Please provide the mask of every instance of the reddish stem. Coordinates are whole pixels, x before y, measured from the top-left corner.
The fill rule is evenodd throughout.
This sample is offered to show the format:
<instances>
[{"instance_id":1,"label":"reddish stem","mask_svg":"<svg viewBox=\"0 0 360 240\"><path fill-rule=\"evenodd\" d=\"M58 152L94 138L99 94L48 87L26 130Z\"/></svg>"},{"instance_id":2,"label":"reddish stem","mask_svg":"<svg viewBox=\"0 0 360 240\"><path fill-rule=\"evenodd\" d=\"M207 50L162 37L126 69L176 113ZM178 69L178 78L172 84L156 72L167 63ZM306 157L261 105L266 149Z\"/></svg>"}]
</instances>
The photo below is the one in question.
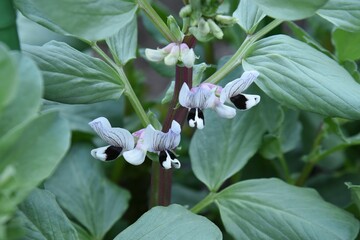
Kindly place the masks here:
<instances>
[{"instance_id":1,"label":"reddish stem","mask_svg":"<svg viewBox=\"0 0 360 240\"><path fill-rule=\"evenodd\" d=\"M180 90L185 81L191 89L192 85L192 73L193 69L189 68L176 66L176 70L175 85L173 97L171 103L170 103L168 112L163 125L162 131L166 132L170 129L172 121L175 120L182 126L186 117L188 111L186 108L179 106L181 107L176 108L178 102L178 98ZM172 169L167 170L161 167L157 162L153 162L152 171L159 171L159 179L155 179L157 174L152 174L152 193L155 194L154 189L156 182L159 184L159 188L158 194L157 203L150 203L151 206L157 205L166 206L170 204L171 200L172 174ZM197 40L192 36L186 36L183 42L187 44L189 48L193 48Z\"/></svg>"}]
</instances>

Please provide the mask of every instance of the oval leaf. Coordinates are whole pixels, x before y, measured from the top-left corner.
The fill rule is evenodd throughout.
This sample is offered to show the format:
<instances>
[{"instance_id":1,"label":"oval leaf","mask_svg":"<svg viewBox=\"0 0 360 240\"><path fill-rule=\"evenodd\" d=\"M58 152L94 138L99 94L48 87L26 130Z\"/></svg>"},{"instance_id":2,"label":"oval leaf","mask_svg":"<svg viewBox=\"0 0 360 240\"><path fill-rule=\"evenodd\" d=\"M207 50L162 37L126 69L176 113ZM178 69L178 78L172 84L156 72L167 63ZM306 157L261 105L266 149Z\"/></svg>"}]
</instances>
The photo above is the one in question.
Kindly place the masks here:
<instances>
[{"instance_id":1,"label":"oval leaf","mask_svg":"<svg viewBox=\"0 0 360 240\"><path fill-rule=\"evenodd\" d=\"M25 230L25 236L21 239L30 240L34 239L41 240L77 240L78 238L77 232L71 223L57 203L53 194L45 190L35 189L24 202L20 204L17 218L21 221L22 226Z\"/></svg>"},{"instance_id":2,"label":"oval leaf","mask_svg":"<svg viewBox=\"0 0 360 240\"><path fill-rule=\"evenodd\" d=\"M45 188L55 194L60 205L65 209L84 226L97 239L101 239L113 225L124 213L128 206L128 202L130 197L128 191L120 188L108 180L106 178L102 168L103 163L92 158L90 154L91 148L89 145L75 145L62 162L52 177L46 181Z\"/></svg>"},{"instance_id":3,"label":"oval leaf","mask_svg":"<svg viewBox=\"0 0 360 240\"><path fill-rule=\"evenodd\" d=\"M222 239L222 234L216 225L214 224L206 218L192 213L180 205L171 205L167 207L155 207L146 213L133 224L118 235L114 240L141 240L154 239L171 240L175 239L180 240L187 240L191 239L204 240L217 240Z\"/></svg>"},{"instance_id":4,"label":"oval leaf","mask_svg":"<svg viewBox=\"0 0 360 240\"><path fill-rule=\"evenodd\" d=\"M286 20L296 20L306 18L311 16L315 14L317 10L323 6L328 0L253 0L265 14L274 18Z\"/></svg>"},{"instance_id":5,"label":"oval leaf","mask_svg":"<svg viewBox=\"0 0 360 240\"><path fill-rule=\"evenodd\" d=\"M123 86L116 72L108 65L100 59L92 57L80 52L66 44L53 41L41 47L28 45L24 48L25 52L31 56L35 60L43 74L45 86L45 99L64 103L77 104L91 103L120 98L123 91Z\"/></svg>"},{"instance_id":6,"label":"oval leaf","mask_svg":"<svg viewBox=\"0 0 360 240\"><path fill-rule=\"evenodd\" d=\"M24 55L17 53L13 53L12 57L15 62L17 66L17 72L19 83L15 88L15 96L6 104L2 110L1 114L0 127L0 137L6 133L14 127L21 123L26 121L33 117L38 113L40 106L42 102L42 90L43 90L41 73L34 62L28 57ZM0 77L5 82L8 78L2 78Z\"/></svg>"},{"instance_id":7,"label":"oval leaf","mask_svg":"<svg viewBox=\"0 0 360 240\"><path fill-rule=\"evenodd\" d=\"M59 117L57 113L52 112L47 114L42 115L23 125L19 126L0 138L0 172L5 169L7 165L11 164L15 168L17 180L23 184L19 186L18 192L20 200L52 173L64 155L68 148L70 143L70 132L69 127L66 121Z\"/></svg>"},{"instance_id":8,"label":"oval leaf","mask_svg":"<svg viewBox=\"0 0 360 240\"><path fill-rule=\"evenodd\" d=\"M197 178L201 181L212 191L217 191L224 181L240 170L255 153L259 148L265 127L257 109L257 107L245 112L238 112L235 118L230 120L221 118L213 112L206 112L206 127L202 130L196 131L190 145L190 155L193 170Z\"/></svg>"},{"instance_id":9,"label":"oval leaf","mask_svg":"<svg viewBox=\"0 0 360 240\"><path fill-rule=\"evenodd\" d=\"M359 49L358 44L360 41L360 32L348 32L341 29L335 29L332 33L332 39L336 50L336 54L340 61L351 60L355 60L360 59L360 47Z\"/></svg>"},{"instance_id":10,"label":"oval leaf","mask_svg":"<svg viewBox=\"0 0 360 240\"><path fill-rule=\"evenodd\" d=\"M19 10L28 18L56 32L67 35L72 35L87 40L94 41L104 39L116 33L132 19L136 13L137 5L132 0L85 0L77 1L59 0L55 1L41 0L15 0L14 2Z\"/></svg>"},{"instance_id":11,"label":"oval leaf","mask_svg":"<svg viewBox=\"0 0 360 240\"><path fill-rule=\"evenodd\" d=\"M330 0L316 13L322 17L329 21L339 28L352 32L355 31L360 32L360 0Z\"/></svg>"},{"instance_id":12,"label":"oval leaf","mask_svg":"<svg viewBox=\"0 0 360 240\"><path fill-rule=\"evenodd\" d=\"M318 113L327 116L334 116L352 119L360 119L360 85L351 77L349 73L336 62L322 53L304 43L284 35L277 35L261 40L254 44L253 48L243 62L243 66L245 70L256 70L261 73L256 83L263 91L278 102L287 106Z\"/></svg>"},{"instance_id":13,"label":"oval leaf","mask_svg":"<svg viewBox=\"0 0 360 240\"><path fill-rule=\"evenodd\" d=\"M327 239L342 240L355 239L359 230L359 221L347 212L335 206L324 201L316 191L310 189L295 187L287 184L277 179L255 179L241 182L233 185L224 190L217 195L215 200L220 210L221 217L227 231L233 235L237 239L271 239L275 240L282 239Z\"/></svg>"},{"instance_id":14,"label":"oval leaf","mask_svg":"<svg viewBox=\"0 0 360 240\"><path fill-rule=\"evenodd\" d=\"M238 7L233 14L233 17L237 18L238 22L238 23L246 32L250 34L254 32L258 23L267 15L263 13L263 12L254 1L250 0L241 0L238 6Z\"/></svg>"},{"instance_id":15,"label":"oval leaf","mask_svg":"<svg viewBox=\"0 0 360 240\"><path fill-rule=\"evenodd\" d=\"M10 52L4 45L0 44L0 80L1 78L0 85L0 114L2 110L2 109L12 98L15 93L15 90L19 80L18 78L17 71L16 65L17 67L16 61L11 57Z\"/></svg>"},{"instance_id":16,"label":"oval leaf","mask_svg":"<svg viewBox=\"0 0 360 240\"><path fill-rule=\"evenodd\" d=\"M125 65L129 60L136 58L137 42L138 31L137 30L137 19L135 15L132 20L126 25L121 28L117 33L106 40L106 44L107 43L114 57L121 65Z\"/></svg>"}]
</instances>

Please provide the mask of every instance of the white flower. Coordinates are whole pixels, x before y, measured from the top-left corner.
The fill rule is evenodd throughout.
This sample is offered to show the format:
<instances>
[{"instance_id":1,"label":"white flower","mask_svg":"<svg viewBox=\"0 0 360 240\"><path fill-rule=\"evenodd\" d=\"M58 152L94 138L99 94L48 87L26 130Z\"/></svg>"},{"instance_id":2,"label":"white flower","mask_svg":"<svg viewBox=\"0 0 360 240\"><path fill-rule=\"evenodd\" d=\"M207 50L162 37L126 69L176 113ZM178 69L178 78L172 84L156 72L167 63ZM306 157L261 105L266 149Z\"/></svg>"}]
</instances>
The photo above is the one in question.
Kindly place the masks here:
<instances>
[{"instance_id":1,"label":"white flower","mask_svg":"<svg viewBox=\"0 0 360 240\"><path fill-rule=\"evenodd\" d=\"M113 128L109 122L105 117L99 117L89 123L90 127L106 142L110 145L94 149L90 152L93 157L102 161L107 161L114 160L120 156L124 152L130 150L134 148L134 138L128 130L120 128Z\"/></svg>"},{"instance_id":2,"label":"white flower","mask_svg":"<svg viewBox=\"0 0 360 240\"><path fill-rule=\"evenodd\" d=\"M201 83L198 87L194 87L190 90L187 84L185 82L180 90L179 97L179 101L180 105L189 109L187 120L190 127L195 127L195 126L199 129L203 129L205 124L203 110L209 108L214 109L221 117L228 118L232 118L237 114L234 108L224 105L219 99L216 95L220 94L221 87L208 83Z\"/></svg>"},{"instance_id":3,"label":"white flower","mask_svg":"<svg viewBox=\"0 0 360 240\"><path fill-rule=\"evenodd\" d=\"M251 108L256 105L260 102L260 96L258 95L243 94L242 92L248 88L259 75L258 71L245 71L241 77L230 82L225 86L221 92L220 97L220 101L223 103L228 102L232 102L238 109L242 110L246 110Z\"/></svg>"},{"instance_id":4,"label":"white flower","mask_svg":"<svg viewBox=\"0 0 360 240\"><path fill-rule=\"evenodd\" d=\"M180 168L180 162L177 160L175 154L171 151L179 145L181 137L180 135L181 131L180 125L175 121L173 121L171 127L167 133L154 129L152 125L148 125L146 129L143 129L133 134L138 139L136 147L132 150L123 153L125 159L129 162L133 162L140 163L144 162L147 151L159 154L159 161L162 167L166 169L170 169L172 167L176 168Z\"/></svg>"},{"instance_id":5,"label":"white flower","mask_svg":"<svg viewBox=\"0 0 360 240\"><path fill-rule=\"evenodd\" d=\"M171 43L169 44L163 48L155 50L153 49L145 49L145 53L146 57L149 61L159 62L163 60L165 64L169 66L173 66L177 64L178 62L179 61L183 63L187 68L189 68L193 67L194 63L195 63L196 57L193 49L188 47L185 43L178 44L176 43Z\"/></svg>"}]
</instances>

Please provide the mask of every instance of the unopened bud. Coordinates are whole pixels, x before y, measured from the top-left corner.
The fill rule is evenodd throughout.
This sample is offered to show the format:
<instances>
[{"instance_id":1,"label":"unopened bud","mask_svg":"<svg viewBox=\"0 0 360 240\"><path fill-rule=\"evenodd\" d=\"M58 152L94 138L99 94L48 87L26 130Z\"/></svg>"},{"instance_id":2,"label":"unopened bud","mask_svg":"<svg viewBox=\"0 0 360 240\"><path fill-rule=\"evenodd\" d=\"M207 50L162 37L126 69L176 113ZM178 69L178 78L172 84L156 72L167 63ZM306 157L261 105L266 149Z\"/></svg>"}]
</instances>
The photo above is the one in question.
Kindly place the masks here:
<instances>
[{"instance_id":1,"label":"unopened bud","mask_svg":"<svg viewBox=\"0 0 360 240\"><path fill-rule=\"evenodd\" d=\"M191 5L187 5L182 8L181 9L179 13L179 16L182 18L188 17L191 13L192 11Z\"/></svg>"},{"instance_id":2,"label":"unopened bud","mask_svg":"<svg viewBox=\"0 0 360 240\"><path fill-rule=\"evenodd\" d=\"M169 66L171 66L176 65L180 56L180 50L178 45L176 45L172 47L171 51L164 59L164 63Z\"/></svg>"},{"instance_id":3,"label":"unopened bud","mask_svg":"<svg viewBox=\"0 0 360 240\"><path fill-rule=\"evenodd\" d=\"M211 40L213 38L212 34L203 35L199 29L197 28L199 27L191 27L190 26L189 31L197 40L201 42L205 42Z\"/></svg>"},{"instance_id":4,"label":"unopened bud","mask_svg":"<svg viewBox=\"0 0 360 240\"><path fill-rule=\"evenodd\" d=\"M207 21L209 24L210 29L214 36L219 39L222 39L224 34L223 33L223 32L219 26L211 19L208 19Z\"/></svg>"},{"instance_id":5,"label":"unopened bud","mask_svg":"<svg viewBox=\"0 0 360 240\"><path fill-rule=\"evenodd\" d=\"M181 30L174 17L170 15L167 19L167 24L170 30L170 31L175 37L178 42L182 42L184 35Z\"/></svg>"},{"instance_id":6,"label":"unopened bud","mask_svg":"<svg viewBox=\"0 0 360 240\"><path fill-rule=\"evenodd\" d=\"M150 49L146 48L145 50L145 54L146 58L150 61L157 62L162 61L166 55L166 53L160 49L154 50L156 49Z\"/></svg>"},{"instance_id":7,"label":"unopened bud","mask_svg":"<svg viewBox=\"0 0 360 240\"><path fill-rule=\"evenodd\" d=\"M237 19L235 17L222 15L216 15L215 18L216 21L221 24L226 25L232 25L236 23L237 21Z\"/></svg>"},{"instance_id":8,"label":"unopened bud","mask_svg":"<svg viewBox=\"0 0 360 240\"><path fill-rule=\"evenodd\" d=\"M185 66L185 67L189 68L193 67L193 66L195 62L196 57L194 52L192 48L191 49L184 43L183 42L180 46L180 50L181 60Z\"/></svg>"},{"instance_id":9,"label":"unopened bud","mask_svg":"<svg viewBox=\"0 0 360 240\"><path fill-rule=\"evenodd\" d=\"M210 30L209 23L207 22L202 18L201 18L198 23L198 29L203 36L204 34L204 36L208 34L209 32L210 34Z\"/></svg>"}]
</instances>

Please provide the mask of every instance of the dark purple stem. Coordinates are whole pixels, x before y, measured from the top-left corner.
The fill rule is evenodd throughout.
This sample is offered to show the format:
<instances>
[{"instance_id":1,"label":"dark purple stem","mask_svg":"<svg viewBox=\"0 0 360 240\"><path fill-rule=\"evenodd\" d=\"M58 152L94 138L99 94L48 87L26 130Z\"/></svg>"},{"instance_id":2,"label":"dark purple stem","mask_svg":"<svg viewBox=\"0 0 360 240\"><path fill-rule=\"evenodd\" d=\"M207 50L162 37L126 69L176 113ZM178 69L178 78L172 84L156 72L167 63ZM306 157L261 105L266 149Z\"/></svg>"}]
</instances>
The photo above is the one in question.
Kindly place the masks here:
<instances>
[{"instance_id":1,"label":"dark purple stem","mask_svg":"<svg viewBox=\"0 0 360 240\"><path fill-rule=\"evenodd\" d=\"M192 85L192 73L193 69L189 68L176 66L176 72L174 94L171 102L169 106L168 112L163 125L162 131L166 132L170 129L172 120L176 120L182 127L187 114L187 109L181 106L177 108L179 92L184 82L186 82L191 89ZM151 194L157 194L157 197L151 196L150 207L157 205L166 206L170 204L171 200L172 174L172 169L167 170L161 167L158 162L153 162L152 169L151 190ZM192 36L186 36L183 42L187 44L191 48L195 47L196 39ZM155 185L158 184L158 189ZM158 190L156 192L156 187ZM155 173L159 172L159 174Z\"/></svg>"}]
</instances>

